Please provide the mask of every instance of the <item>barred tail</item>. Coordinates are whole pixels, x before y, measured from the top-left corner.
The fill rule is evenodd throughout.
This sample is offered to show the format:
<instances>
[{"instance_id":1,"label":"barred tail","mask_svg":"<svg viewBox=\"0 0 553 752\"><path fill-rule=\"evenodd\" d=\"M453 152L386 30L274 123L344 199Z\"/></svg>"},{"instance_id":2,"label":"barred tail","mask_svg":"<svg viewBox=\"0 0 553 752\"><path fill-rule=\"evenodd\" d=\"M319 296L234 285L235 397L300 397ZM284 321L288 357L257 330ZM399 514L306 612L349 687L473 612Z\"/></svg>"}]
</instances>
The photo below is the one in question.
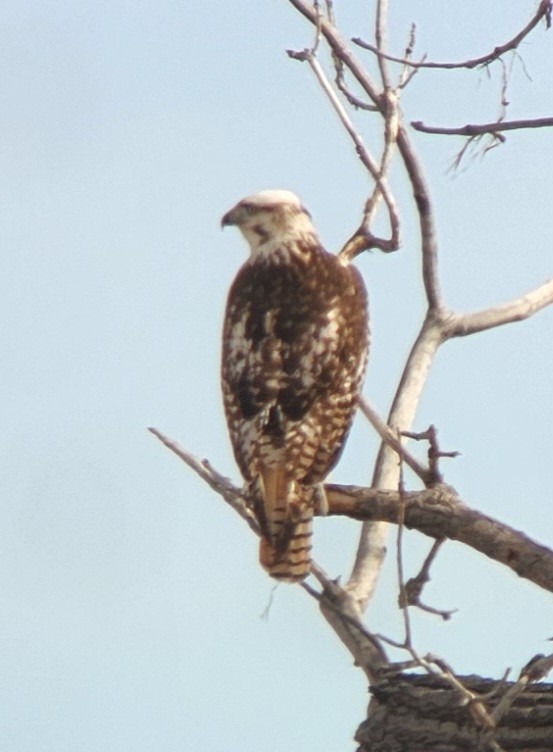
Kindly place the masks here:
<instances>
[{"instance_id":1,"label":"barred tail","mask_svg":"<svg viewBox=\"0 0 553 752\"><path fill-rule=\"evenodd\" d=\"M291 582L301 581L309 574L311 563L313 504L313 489L303 487L295 481L288 481L283 470L279 469L263 471L263 511L261 525L263 535L260 546L260 563L266 569L270 576L282 581Z\"/></svg>"},{"instance_id":2,"label":"barred tail","mask_svg":"<svg viewBox=\"0 0 553 752\"><path fill-rule=\"evenodd\" d=\"M304 519L296 524L292 534L284 548L276 547L263 538L260 543L260 562L270 576L278 580L292 583L301 581L309 574L311 565L311 547L313 510L309 508L309 516L304 515Z\"/></svg>"}]
</instances>

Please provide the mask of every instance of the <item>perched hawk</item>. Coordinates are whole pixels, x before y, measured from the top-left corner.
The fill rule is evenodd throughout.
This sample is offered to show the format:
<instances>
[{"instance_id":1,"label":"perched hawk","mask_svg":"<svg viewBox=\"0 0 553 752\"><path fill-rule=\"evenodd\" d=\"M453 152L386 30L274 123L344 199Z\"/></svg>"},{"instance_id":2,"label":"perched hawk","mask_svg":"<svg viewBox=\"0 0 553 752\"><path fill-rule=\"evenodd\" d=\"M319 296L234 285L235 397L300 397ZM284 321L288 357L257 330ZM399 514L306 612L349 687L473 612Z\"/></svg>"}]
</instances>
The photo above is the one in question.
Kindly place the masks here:
<instances>
[{"instance_id":1,"label":"perched hawk","mask_svg":"<svg viewBox=\"0 0 553 752\"><path fill-rule=\"evenodd\" d=\"M272 577L294 583L309 574L312 519L319 485L338 461L351 424L364 373L368 346L368 319L366 291L358 271L342 259L323 250L308 213L294 194L283 190L269 190L244 198L222 218L222 226L237 225L250 246L250 256L237 274L229 294L224 322L222 364L222 387L225 411L235 457L246 483L249 502L261 529L260 562Z\"/></svg>"}]
</instances>

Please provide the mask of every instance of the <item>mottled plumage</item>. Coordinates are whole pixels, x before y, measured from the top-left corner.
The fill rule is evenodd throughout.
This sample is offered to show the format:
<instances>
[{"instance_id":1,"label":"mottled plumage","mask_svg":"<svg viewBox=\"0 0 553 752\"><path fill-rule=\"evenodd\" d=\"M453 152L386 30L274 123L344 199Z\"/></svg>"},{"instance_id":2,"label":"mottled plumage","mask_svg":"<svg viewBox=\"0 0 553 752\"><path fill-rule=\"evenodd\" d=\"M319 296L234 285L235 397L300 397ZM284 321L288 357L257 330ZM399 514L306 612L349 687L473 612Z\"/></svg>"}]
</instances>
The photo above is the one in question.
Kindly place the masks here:
<instances>
[{"instance_id":1,"label":"mottled plumage","mask_svg":"<svg viewBox=\"0 0 553 752\"><path fill-rule=\"evenodd\" d=\"M366 291L359 273L344 260L323 250L307 213L295 195L285 191L265 191L240 201L223 219L223 225L237 225L249 243L251 255L239 271L229 293L223 330L222 385L225 411L235 457L247 485L249 501L262 533L260 560L271 576L288 581L302 580L310 569L311 527L317 487L340 457L352 420L364 372L368 345L368 321Z\"/></svg>"}]
</instances>

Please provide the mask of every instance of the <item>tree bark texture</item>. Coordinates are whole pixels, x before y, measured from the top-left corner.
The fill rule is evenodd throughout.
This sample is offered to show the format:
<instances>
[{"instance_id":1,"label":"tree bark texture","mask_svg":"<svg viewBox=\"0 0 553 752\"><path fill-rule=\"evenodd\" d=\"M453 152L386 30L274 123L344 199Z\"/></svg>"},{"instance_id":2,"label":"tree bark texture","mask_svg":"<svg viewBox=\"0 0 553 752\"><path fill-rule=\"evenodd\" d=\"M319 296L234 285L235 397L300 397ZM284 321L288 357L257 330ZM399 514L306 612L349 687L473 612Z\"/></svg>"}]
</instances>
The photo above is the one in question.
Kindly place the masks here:
<instances>
[{"instance_id":1,"label":"tree bark texture","mask_svg":"<svg viewBox=\"0 0 553 752\"><path fill-rule=\"evenodd\" d=\"M327 484L326 489L330 515L342 515L364 520L376 519L398 524L402 512L405 526L437 539L444 538L461 542L510 568L520 576L528 579L549 591L553 591L553 551L525 535L464 504L453 488L444 484L439 484L420 492L408 492L401 496L398 492L368 488Z\"/></svg>"},{"instance_id":2,"label":"tree bark texture","mask_svg":"<svg viewBox=\"0 0 553 752\"><path fill-rule=\"evenodd\" d=\"M372 695L367 718L358 728L355 738L360 745L356 752L459 752L463 751L484 752L500 749L506 752L553 752L553 684L542 683L530 685L519 695L493 731L486 731L478 727L467 703L447 680L435 676L402 675L380 682L369 689ZM466 688L479 695L491 692L500 685L498 681L475 676L457 677ZM491 713L512 683L505 682L496 697L485 699L486 708Z\"/></svg>"}]
</instances>

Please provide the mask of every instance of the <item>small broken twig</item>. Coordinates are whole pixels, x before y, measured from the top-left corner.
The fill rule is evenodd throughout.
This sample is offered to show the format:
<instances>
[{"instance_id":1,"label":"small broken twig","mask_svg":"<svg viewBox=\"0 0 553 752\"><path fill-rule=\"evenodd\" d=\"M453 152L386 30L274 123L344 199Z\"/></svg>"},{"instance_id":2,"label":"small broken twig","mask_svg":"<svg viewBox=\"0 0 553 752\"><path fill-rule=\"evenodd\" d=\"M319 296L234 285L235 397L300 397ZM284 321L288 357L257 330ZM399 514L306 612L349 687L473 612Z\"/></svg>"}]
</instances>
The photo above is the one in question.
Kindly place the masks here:
<instances>
[{"instance_id":1,"label":"small broken twig","mask_svg":"<svg viewBox=\"0 0 553 752\"><path fill-rule=\"evenodd\" d=\"M403 431L402 435L415 440L427 440L429 443L428 453L430 480L429 485L443 482L443 477L439 469L439 459L443 457L454 458L461 454L457 451L451 451L445 452L439 449L437 438L437 431L434 425L430 425L426 431L422 432L417 432Z\"/></svg>"}]
</instances>

